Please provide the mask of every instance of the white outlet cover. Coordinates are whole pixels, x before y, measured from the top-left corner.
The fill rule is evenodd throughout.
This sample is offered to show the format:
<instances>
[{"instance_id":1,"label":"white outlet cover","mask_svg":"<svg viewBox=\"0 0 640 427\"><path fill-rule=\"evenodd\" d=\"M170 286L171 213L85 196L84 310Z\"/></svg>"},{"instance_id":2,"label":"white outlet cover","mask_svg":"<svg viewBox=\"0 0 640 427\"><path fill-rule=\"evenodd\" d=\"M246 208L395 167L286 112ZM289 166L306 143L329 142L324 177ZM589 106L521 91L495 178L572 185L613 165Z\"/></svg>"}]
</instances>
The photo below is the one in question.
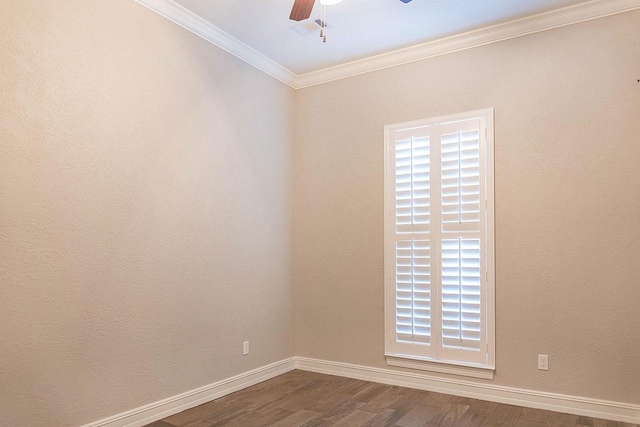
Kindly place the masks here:
<instances>
[{"instance_id":1,"label":"white outlet cover","mask_svg":"<svg viewBox=\"0 0 640 427\"><path fill-rule=\"evenodd\" d=\"M243 341L243 355L248 355L249 353L249 341L245 341L244 343Z\"/></svg>"},{"instance_id":2,"label":"white outlet cover","mask_svg":"<svg viewBox=\"0 0 640 427\"><path fill-rule=\"evenodd\" d=\"M549 367L549 362L548 355L544 355L540 354L538 356L538 369L548 371Z\"/></svg>"}]
</instances>

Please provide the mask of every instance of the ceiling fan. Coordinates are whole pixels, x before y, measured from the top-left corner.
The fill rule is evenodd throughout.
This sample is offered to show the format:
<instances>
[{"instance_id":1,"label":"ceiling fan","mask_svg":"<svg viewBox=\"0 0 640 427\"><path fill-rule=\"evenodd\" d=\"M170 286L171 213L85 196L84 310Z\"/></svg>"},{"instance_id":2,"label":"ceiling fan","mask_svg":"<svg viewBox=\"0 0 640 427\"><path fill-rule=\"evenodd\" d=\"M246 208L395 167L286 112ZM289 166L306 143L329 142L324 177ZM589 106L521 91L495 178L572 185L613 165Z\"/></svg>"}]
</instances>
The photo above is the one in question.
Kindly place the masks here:
<instances>
[{"instance_id":1,"label":"ceiling fan","mask_svg":"<svg viewBox=\"0 0 640 427\"><path fill-rule=\"evenodd\" d=\"M291 20L299 21L304 20L309 18L315 3L315 0L295 0L290 16ZM336 4L342 0L321 0L321 4L325 5L329 5ZM408 3L413 0L399 0L404 3Z\"/></svg>"}]
</instances>

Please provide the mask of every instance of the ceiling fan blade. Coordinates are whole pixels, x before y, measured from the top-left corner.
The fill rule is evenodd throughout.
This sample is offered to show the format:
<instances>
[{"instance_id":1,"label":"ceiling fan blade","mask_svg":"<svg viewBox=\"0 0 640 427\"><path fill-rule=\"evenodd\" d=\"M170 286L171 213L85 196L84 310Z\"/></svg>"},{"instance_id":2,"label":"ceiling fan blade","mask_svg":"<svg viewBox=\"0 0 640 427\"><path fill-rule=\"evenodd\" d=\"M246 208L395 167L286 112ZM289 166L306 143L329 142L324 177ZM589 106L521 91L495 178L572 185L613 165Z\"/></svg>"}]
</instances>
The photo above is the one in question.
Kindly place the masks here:
<instances>
[{"instance_id":1,"label":"ceiling fan blade","mask_svg":"<svg viewBox=\"0 0 640 427\"><path fill-rule=\"evenodd\" d=\"M291 20L299 21L307 19L310 17L315 1L316 0L295 0L290 16Z\"/></svg>"}]
</instances>

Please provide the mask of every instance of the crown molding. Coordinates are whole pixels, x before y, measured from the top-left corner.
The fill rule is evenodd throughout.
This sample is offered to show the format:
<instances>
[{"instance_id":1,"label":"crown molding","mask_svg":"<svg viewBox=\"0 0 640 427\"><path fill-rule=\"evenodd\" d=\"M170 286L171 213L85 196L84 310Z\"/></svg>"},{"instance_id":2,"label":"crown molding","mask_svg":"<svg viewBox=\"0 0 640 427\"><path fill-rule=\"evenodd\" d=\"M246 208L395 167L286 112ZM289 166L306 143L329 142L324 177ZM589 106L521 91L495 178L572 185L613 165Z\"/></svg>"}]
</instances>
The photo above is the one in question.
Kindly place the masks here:
<instances>
[{"instance_id":1,"label":"crown molding","mask_svg":"<svg viewBox=\"0 0 640 427\"><path fill-rule=\"evenodd\" d=\"M299 75L294 73L180 5L171 0L134 0L139 3L217 46L295 89L300 89L396 66L494 43L540 32L630 11L640 9L640 0L594 0L572 6L551 11L451 36L389 52Z\"/></svg>"},{"instance_id":2,"label":"crown molding","mask_svg":"<svg viewBox=\"0 0 640 427\"><path fill-rule=\"evenodd\" d=\"M630 11L640 9L640 0L592 0L592 1L531 16L447 37L405 48L304 74L298 76L295 87L299 89L350 77L395 66L409 63L502 41L612 15Z\"/></svg>"},{"instance_id":3,"label":"crown molding","mask_svg":"<svg viewBox=\"0 0 640 427\"><path fill-rule=\"evenodd\" d=\"M187 9L171 0L134 0L144 6L233 55L280 81L294 88L297 76L287 69L251 47L244 43Z\"/></svg>"}]
</instances>

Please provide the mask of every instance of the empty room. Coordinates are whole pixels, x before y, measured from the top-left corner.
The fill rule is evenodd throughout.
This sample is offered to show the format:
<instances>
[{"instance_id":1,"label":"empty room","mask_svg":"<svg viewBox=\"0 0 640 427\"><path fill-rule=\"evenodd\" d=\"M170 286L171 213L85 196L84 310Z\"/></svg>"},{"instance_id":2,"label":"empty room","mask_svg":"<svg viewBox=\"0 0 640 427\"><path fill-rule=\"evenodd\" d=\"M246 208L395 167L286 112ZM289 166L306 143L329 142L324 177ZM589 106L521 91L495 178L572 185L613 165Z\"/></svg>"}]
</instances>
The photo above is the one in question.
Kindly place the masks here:
<instances>
[{"instance_id":1,"label":"empty room","mask_svg":"<svg viewBox=\"0 0 640 427\"><path fill-rule=\"evenodd\" d=\"M636 427L640 425L640 0L0 0L0 427L357 427L361 426L434 427Z\"/></svg>"}]
</instances>

